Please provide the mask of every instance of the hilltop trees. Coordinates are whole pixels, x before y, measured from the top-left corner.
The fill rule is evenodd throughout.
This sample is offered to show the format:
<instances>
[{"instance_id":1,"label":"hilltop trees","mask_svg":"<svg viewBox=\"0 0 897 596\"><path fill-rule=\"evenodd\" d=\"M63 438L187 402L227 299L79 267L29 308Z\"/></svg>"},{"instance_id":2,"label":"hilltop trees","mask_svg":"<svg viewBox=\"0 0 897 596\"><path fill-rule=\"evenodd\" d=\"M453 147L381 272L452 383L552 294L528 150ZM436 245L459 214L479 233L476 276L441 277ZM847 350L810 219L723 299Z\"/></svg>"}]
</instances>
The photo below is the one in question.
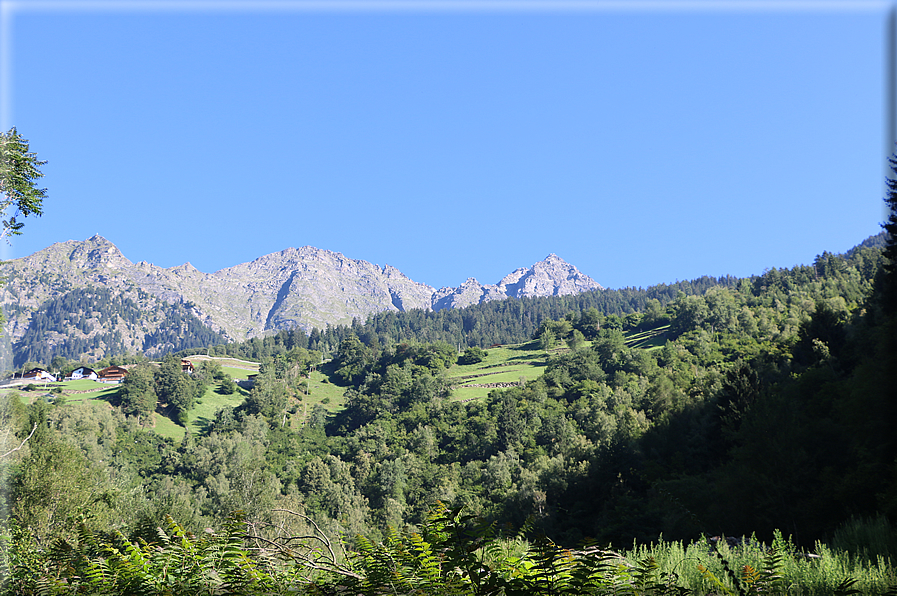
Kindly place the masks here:
<instances>
[{"instance_id":1,"label":"hilltop trees","mask_svg":"<svg viewBox=\"0 0 897 596\"><path fill-rule=\"evenodd\" d=\"M882 417L887 421L887 435L886 445L882 450L882 464L891 468L892 472L890 485L887 491L887 510L890 515L897 515L897 436L893 431L897 426L897 154L890 158L891 167L896 177L887 179L888 194L885 199L889 212L888 219L882 226L886 234L886 244L883 251L884 261L877 282L877 305L880 310L884 320L879 334L878 343L877 373L882 381L879 390Z\"/></svg>"},{"instance_id":2,"label":"hilltop trees","mask_svg":"<svg viewBox=\"0 0 897 596\"><path fill-rule=\"evenodd\" d=\"M888 220L881 226L887 234L886 243L883 253L885 260L882 273L879 280L880 284L879 298L884 311L889 314L897 313L897 177L887 179L888 194L885 200L889 213ZM897 154L889 159L893 171L897 176Z\"/></svg>"}]
</instances>

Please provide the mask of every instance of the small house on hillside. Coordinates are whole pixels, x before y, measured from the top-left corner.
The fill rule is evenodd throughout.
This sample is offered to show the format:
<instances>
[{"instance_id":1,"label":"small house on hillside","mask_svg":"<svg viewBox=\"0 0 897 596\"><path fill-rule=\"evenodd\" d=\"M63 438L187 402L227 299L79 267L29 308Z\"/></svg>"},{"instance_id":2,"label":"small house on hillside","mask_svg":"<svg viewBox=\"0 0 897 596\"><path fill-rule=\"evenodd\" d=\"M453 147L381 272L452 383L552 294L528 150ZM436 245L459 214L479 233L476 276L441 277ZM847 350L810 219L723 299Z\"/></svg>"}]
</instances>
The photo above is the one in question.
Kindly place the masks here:
<instances>
[{"instance_id":1,"label":"small house on hillside","mask_svg":"<svg viewBox=\"0 0 897 596\"><path fill-rule=\"evenodd\" d=\"M96 370L83 366L76 369L71 373L70 377L72 380L83 379L87 379L96 380L100 377Z\"/></svg>"},{"instance_id":2,"label":"small house on hillside","mask_svg":"<svg viewBox=\"0 0 897 596\"><path fill-rule=\"evenodd\" d=\"M120 383L128 373L127 369L119 366L109 366L99 371L99 380L105 382L116 383Z\"/></svg>"},{"instance_id":3,"label":"small house on hillside","mask_svg":"<svg viewBox=\"0 0 897 596\"><path fill-rule=\"evenodd\" d=\"M182 367L182 371L191 375L194 371L194 365L190 361L186 359L182 359L181 362Z\"/></svg>"},{"instance_id":4,"label":"small house on hillside","mask_svg":"<svg viewBox=\"0 0 897 596\"><path fill-rule=\"evenodd\" d=\"M41 368L34 368L24 373L22 376L23 379L42 380L51 381L55 382L56 380L54 376L49 372Z\"/></svg>"}]
</instances>

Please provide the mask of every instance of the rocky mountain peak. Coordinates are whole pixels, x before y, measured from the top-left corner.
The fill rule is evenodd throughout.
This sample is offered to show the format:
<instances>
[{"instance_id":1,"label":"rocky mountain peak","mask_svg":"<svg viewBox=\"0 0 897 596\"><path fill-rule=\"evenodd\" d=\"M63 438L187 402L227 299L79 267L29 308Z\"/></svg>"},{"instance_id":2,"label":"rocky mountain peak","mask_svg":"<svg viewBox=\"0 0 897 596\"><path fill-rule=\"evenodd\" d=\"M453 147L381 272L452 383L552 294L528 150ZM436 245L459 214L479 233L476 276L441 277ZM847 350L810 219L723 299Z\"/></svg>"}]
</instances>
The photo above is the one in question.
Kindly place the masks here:
<instances>
[{"instance_id":1,"label":"rocky mountain peak","mask_svg":"<svg viewBox=\"0 0 897 596\"><path fill-rule=\"evenodd\" d=\"M432 309L437 310L444 308L458 308L498 299L574 294L579 292L604 289L600 285L552 252L543 260L536 263L531 268L520 268L507 275L495 285L482 285L474 278L468 278L459 288L443 288L434 294Z\"/></svg>"},{"instance_id":2,"label":"rocky mountain peak","mask_svg":"<svg viewBox=\"0 0 897 596\"><path fill-rule=\"evenodd\" d=\"M70 241L56 243L31 255L10 261L21 264L25 269L40 270L45 270L49 272L74 268L90 275L95 274L106 274L110 270L116 270L133 265L119 250L116 246L101 236L96 235L85 241Z\"/></svg>"},{"instance_id":3,"label":"rocky mountain peak","mask_svg":"<svg viewBox=\"0 0 897 596\"><path fill-rule=\"evenodd\" d=\"M500 286L504 285L506 295L515 297L557 295L568 295L586 291L603 289L601 285L552 252L543 260L534 264L531 269L523 271L519 270L500 282Z\"/></svg>"}]
</instances>

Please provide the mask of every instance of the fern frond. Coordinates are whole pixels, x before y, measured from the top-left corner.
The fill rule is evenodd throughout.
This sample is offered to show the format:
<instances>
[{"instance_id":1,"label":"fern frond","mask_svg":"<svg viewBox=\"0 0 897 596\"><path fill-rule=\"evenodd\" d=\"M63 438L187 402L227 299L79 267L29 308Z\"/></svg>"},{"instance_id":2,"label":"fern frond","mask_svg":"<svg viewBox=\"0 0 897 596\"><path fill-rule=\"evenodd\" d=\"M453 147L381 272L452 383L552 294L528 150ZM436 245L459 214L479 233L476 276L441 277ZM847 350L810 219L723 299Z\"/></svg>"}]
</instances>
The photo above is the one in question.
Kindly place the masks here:
<instances>
[{"instance_id":1,"label":"fern frond","mask_svg":"<svg viewBox=\"0 0 897 596\"><path fill-rule=\"evenodd\" d=\"M734 593L711 571L706 567L698 563L697 568L703 577L725 593L734 596Z\"/></svg>"},{"instance_id":2,"label":"fern frond","mask_svg":"<svg viewBox=\"0 0 897 596\"><path fill-rule=\"evenodd\" d=\"M724 571L731 580L736 588L737 592L740 596L748 596L748 593L742 584L726 558L720 553L718 549L714 548L713 552L720 561Z\"/></svg>"},{"instance_id":3,"label":"fern frond","mask_svg":"<svg viewBox=\"0 0 897 596\"><path fill-rule=\"evenodd\" d=\"M845 596L862 593L861 591L855 587L857 580L846 576L835 589L834 596Z\"/></svg>"}]
</instances>

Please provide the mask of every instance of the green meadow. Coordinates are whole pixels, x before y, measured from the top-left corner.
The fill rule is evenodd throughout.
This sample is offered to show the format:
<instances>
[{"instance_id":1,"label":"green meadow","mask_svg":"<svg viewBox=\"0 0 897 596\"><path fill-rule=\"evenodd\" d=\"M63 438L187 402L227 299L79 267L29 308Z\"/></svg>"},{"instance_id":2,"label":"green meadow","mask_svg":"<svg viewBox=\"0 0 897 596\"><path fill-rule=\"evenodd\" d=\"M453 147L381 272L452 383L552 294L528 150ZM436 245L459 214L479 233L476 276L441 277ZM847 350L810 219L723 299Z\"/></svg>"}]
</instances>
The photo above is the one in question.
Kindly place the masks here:
<instances>
[{"instance_id":1,"label":"green meadow","mask_svg":"<svg viewBox=\"0 0 897 596\"><path fill-rule=\"evenodd\" d=\"M464 401L486 397L495 387L481 385L513 383L532 380L541 376L547 364L547 356L545 351L538 348L534 341L522 344L500 346L487 349L487 357L479 363L467 365L454 365L447 371L447 377L452 386L452 399Z\"/></svg>"}]
</instances>

